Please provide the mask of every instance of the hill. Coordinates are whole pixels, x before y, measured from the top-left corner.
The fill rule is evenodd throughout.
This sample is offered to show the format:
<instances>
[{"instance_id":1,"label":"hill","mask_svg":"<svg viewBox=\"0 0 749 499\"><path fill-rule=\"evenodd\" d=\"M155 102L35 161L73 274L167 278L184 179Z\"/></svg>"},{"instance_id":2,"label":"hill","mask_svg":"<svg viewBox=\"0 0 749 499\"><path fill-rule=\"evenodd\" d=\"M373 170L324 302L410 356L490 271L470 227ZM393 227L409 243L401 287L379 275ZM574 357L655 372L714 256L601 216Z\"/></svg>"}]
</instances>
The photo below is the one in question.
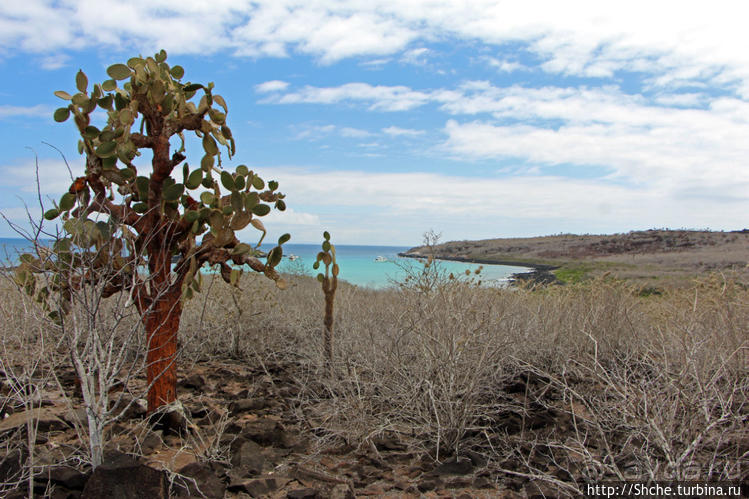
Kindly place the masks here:
<instances>
[{"instance_id":1,"label":"hill","mask_svg":"<svg viewBox=\"0 0 749 499\"><path fill-rule=\"evenodd\" d=\"M550 273L561 282L575 282L608 272L627 280L683 284L695 276L710 271L734 271L749 277L749 229L729 232L680 230L654 230L608 235L579 235L565 234L527 238L502 238L471 241L453 241L436 245L432 248L435 257L442 259L501 264L524 265L537 269L537 277ZM401 256L414 257L426 257L431 250L424 245L404 252Z\"/></svg>"}]
</instances>

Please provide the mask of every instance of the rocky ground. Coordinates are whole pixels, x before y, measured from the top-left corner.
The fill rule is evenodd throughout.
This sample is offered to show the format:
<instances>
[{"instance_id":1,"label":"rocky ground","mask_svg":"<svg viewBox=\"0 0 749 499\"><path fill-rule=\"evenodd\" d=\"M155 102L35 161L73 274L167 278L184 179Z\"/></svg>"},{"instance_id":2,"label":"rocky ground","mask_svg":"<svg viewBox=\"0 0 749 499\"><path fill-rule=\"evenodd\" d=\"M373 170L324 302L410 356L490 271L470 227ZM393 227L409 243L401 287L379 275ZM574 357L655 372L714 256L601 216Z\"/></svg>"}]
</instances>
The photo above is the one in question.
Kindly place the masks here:
<instances>
[{"instance_id":1,"label":"rocky ground","mask_svg":"<svg viewBox=\"0 0 749 499\"><path fill-rule=\"evenodd\" d=\"M231 361L197 364L179 384L179 397L185 416L174 413L154 425L146 419L144 401L135 401L122 419L108 428L105 463L93 472L74 457L81 444L76 429L85 431L85 413L76 397L72 411L57 393L42 401L41 408L27 412L4 403L0 434L5 438L23 438L25 423L33 416L38 422L39 431L34 452L38 469L34 484L35 495L59 498L138 497L202 497L341 498L371 496L418 497L531 497L550 490L549 485L537 484L522 475L498 474L482 454L469 452L459 458L442 458L440 462L424 452L414 451L408 440L391 435L376 436L361 446L341 442L319 446L318 429L302 423L295 402L299 389L293 380L293 366L267 366L266 370ZM26 453L18 450L9 453L0 464L0 483L10 483ZM540 409L528 420L529 427L555 429L556 414ZM519 416L510 412L505 417L509 434L520 430ZM520 380L521 387L508 386L509 397L529 394L524 380ZM8 498L28 497L24 483L19 488L5 493Z\"/></svg>"}]
</instances>

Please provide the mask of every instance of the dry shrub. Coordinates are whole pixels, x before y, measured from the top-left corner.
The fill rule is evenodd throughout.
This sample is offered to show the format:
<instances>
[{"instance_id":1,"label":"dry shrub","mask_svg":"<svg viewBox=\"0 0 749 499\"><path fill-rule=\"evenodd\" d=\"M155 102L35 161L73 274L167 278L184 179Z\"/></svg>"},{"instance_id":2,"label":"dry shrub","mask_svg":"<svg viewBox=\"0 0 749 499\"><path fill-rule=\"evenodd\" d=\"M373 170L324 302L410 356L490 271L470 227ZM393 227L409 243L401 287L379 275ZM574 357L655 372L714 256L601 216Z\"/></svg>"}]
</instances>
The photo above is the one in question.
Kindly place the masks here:
<instances>
[{"instance_id":1,"label":"dry shrub","mask_svg":"<svg viewBox=\"0 0 749 499\"><path fill-rule=\"evenodd\" d=\"M641 297L626 283L603 279L580 285L537 289L488 289L446 279L427 291L407 287L377 291L345 285L339 292L336 376L331 378L322 370L320 311L322 297L313 280L301 277L283 294L269 289L271 305L242 324L250 362L284 362L293 365L300 391L294 403L299 417L318 438L321 446L343 441L358 447L392 437L439 460L473 451L483 454L496 469L557 484L559 493L574 493L576 481L608 479L735 479L745 475L749 451L747 433L749 291L735 279L714 277L697 282L691 290L675 289L662 296Z\"/></svg>"},{"instance_id":2,"label":"dry shrub","mask_svg":"<svg viewBox=\"0 0 749 499\"><path fill-rule=\"evenodd\" d=\"M37 441L44 438L39 426L38 416L49 390L54 384L54 369L60 364L54 353L59 342L37 318L35 302L26 295L18 292L13 284L4 276L0 276L0 338L0 420L22 413L33 415L25 419L24 424L4 431L0 438L0 494L21 486L24 481L33 484L33 476L44 463L40 463L37 450Z\"/></svg>"},{"instance_id":3,"label":"dry shrub","mask_svg":"<svg viewBox=\"0 0 749 499\"><path fill-rule=\"evenodd\" d=\"M357 447L377 445L384 439L441 461L466 454L482 454L499 481L510 475L544 481L561 494L577 494L579 482L606 479L746 479L749 460L748 420L749 290L738 276L711 276L696 282L692 288L667 290L662 296L641 297L628 284L604 278L578 285L537 288L492 289L445 278L428 287L400 286L378 291L341 283L337 294L335 374L330 377L323 360L321 315L323 299L318 283L310 276L289 276L290 288L280 292L259 276L245 275L236 289L207 276L202 294L186 304L180 332L181 354L191 360L238 358L278 373L280 368L296 385L293 400L286 400L321 448L344 442ZM4 304L8 318L19 304ZM7 327L2 330L4 337L13 334ZM190 369L185 362L181 376Z\"/></svg>"}]
</instances>

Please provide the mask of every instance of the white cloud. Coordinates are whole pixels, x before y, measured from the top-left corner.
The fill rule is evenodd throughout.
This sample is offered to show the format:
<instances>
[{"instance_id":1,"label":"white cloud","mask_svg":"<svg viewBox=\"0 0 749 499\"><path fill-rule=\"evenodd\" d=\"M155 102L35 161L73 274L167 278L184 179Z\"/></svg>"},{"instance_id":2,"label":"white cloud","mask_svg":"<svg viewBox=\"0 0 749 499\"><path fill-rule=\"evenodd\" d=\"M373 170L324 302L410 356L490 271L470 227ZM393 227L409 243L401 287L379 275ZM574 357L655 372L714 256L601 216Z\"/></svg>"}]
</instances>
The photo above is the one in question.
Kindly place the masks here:
<instances>
[{"instance_id":1,"label":"white cloud","mask_svg":"<svg viewBox=\"0 0 749 499\"><path fill-rule=\"evenodd\" d=\"M273 223L282 223L288 225L299 225L312 226L320 224L320 219L318 215L304 212L297 211L291 208L287 208L285 211L281 212L277 210L274 210L263 219Z\"/></svg>"},{"instance_id":2,"label":"white cloud","mask_svg":"<svg viewBox=\"0 0 749 499\"><path fill-rule=\"evenodd\" d=\"M513 62L501 59L490 57L483 59L491 66L496 68L500 71L509 73L523 69L527 69L525 66L517 62Z\"/></svg>"},{"instance_id":3,"label":"white cloud","mask_svg":"<svg viewBox=\"0 0 749 499\"><path fill-rule=\"evenodd\" d=\"M38 204L34 204L25 207L19 206L4 208L0 208L0 213L3 219L0 223L1 224L5 225L5 217L11 222L25 228L29 222L29 216L34 223L39 223L42 218L42 212ZM0 254L0 257L5 256Z\"/></svg>"},{"instance_id":4,"label":"white cloud","mask_svg":"<svg viewBox=\"0 0 749 499\"><path fill-rule=\"evenodd\" d=\"M670 94L666 94L660 95L654 100L658 103L664 106L689 107L699 107L708 101L708 97L706 95L697 93L674 93Z\"/></svg>"},{"instance_id":5,"label":"white cloud","mask_svg":"<svg viewBox=\"0 0 749 499\"><path fill-rule=\"evenodd\" d=\"M15 117L39 117L50 118L52 112L49 107L42 105L30 106L32 107L5 105L0 105L0 119Z\"/></svg>"},{"instance_id":6,"label":"white cloud","mask_svg":"<svg viewBox=\"0 0 749 499\"><path fill-rule=\"evenodd\" d=\"M377 173L358 171L323 171L284 167L272 169L287 196L288 206L302 206L305 213L317 214L322 224L334 234L356 229L359 238L341 242L370 244L394 242L417 244L421 233L431 227L444 232L445 239L530 235L556 230L613 232L652 227L710 227L714 229L734 229L744 227L749 201L745 196L721 198L717 203L706 199L711 187L703 185L698 193L685 193L672 186L655 183L634 188L602 180L581 180L549 175L528 175L498 178L475 177L426 173ZM259 172L272 167L258 167Z\"/></svg>"},{"instance_id":7,"label":"white cloud","mask_svg":"<svg viewBox=\"0 0 749 499\"><path fill-rule=\"evenodd\" d=\"M262 101L268 103L291 104L305 103L324 104L330 104L342 102L371 102L369 109L387 111L405 111L423 105L429 101L429 94L413 90L404 86L389 86L379 85L375 86L365 83L349 83L336 87L322 87L306 86L297 91L270 97Z\"/></svg>"},{"instance_id":8,"label":"white cloud","mask_svg":"<svg viewBox=\"0 0 749 499\"><path fill-rule=\"evenodd\" d=\"M697 185L716 186L745 185L749 180L749 170L745 167L749 152L749 103L732 97L710 98L700 94L662 94L653 99L624 93L616 87L581 88L571 87L526 88L521 86L497 87L486 81L466 81L455 89L415 90L408 87L374 87L359 83L323 88L310 87L278 97L278 102L317 102L321 103L360 102L370 109L396 111L432 104L451 115L481 117L468 122L450 119L444 129L447 138L442 147L457 159L513 159L543 165L570 165L574 169L591 165L611 170L611 176L636 183L690 181ZM388 135L405 135L398 127L382 129ZM702 101L700 109L683 106Z\"/></svg>"},{"instance_id":9,"label":"white cloud","mask_svg":"<svg viewBox=\"0 0 749 499\"><path fill-rule=\"evenodd\" d=\"M392 60L389 58L379 58L376 59L365 61L360 62L359 65L368 69L381 69Z\"/></svg>"},{"instance_id":10,"label":"white cloud","mask_svg":"<svg viewBox=\"0 0 749 499\"><path fill-rule=\"evenodd\" d=\"M39 63L42 68L46 70L56 70L66 66L70 60L70 56L63 54L57 54L40 58Z\"/></svg>"},{"instance_id":11,"label":"white cloud","mask_svg":"<svg viewBox=\"0 0 749 499\"><path fill-rule=\"evenodd\" d=\"M372 133L366 130L356 128L348 127L343 127L339 129L339 133L344 137L353 138L363 138L372 136Z\"/></svg>"},{"instance_id":12,"label":"white cloud","mask_svg":"<svg viewBox=\"0 0 749 499\"><path fill-rule=\"evenodd\" d=\"M428 55L431 51L424 47L418 47L420 48L411 49L404 52L400 59L401 63L416 65L422 65L426 64Z\"/></svg>"},{"instance_id":13,"label":"white cloud","mask_svg":"<svg viewBox=\"0 0 749 499\"><path fill-rule=\"evenodd\" d=\"M707 8L698 2L632 0L626 3L580 0L572 2L532 1L509 4L495 0L412 0L408 2L385 0L358 2L279 0L221 0L208 3L192 0L177 4L172 0L136 0L126 3L115 0L84 0L77 2L4 2L0 9L0 51L41 53L79 50L90 47L126 48L146 52L163 47L175 53L231 52L237 55L284 57L295 51L312 55L327 64L349 57L386 56L407 51L407 47L438 39L458 39L490 45L518 44L541 59L543 68L550 72L592 77L608 77L623 69L651 73L654 85L670 85L685 81L709 80L715 84L737 86L743 95L749 95L749 32L744 28L749 6L734 0L716 0Z\"/></svg>"},{"instance_id":14,"label":"white cloud","mask_svg":"<svg viewBox=\"0 0 749 499\"><path fill-rule=\"evenodd\" d=\"M391 136L410 136L410 137L422 135L426 132L422 130L402 128L395 126L388 126L390 127L383 128L382 131L384 133Z\"/></svg>"},{"instance_id":15,"label":"white cloud","mask_svg":"<svg viewBox=\"0 0 749 499\"><path fill-rule=\"evenodd\" d=\"M49 194L57 196L68 190L71 184L71 178L64 161L40 158L38 163L32 160L15 165L0 165L0 171L6 180L3 184L8 187L14 187L25 193L37 193L37 165L40 182L41 194ZM73 161L70 165L72 169L74 177L83 174L84 167Z\"/></svg>"},{"instance_id":16,"label":"white cloud","mask_svg":"<svg viewBox=\"0 0 749 499\"><path fill-rule=\"evenodd\" d=\"M256 92L261 93L265 93L281 91L285 90L289 86L288 82L277 80L273 80L271 81L267 81L263 83L256 85L255 88Z\"/></svg>"},{"instance_id":17,"label":"white cloud","mask_svg":"<svg viewBox=\"0 0 749 499\"><path fill-rule=\"evenodd\" d=\"M364 138L374 135L370 132L362 129L350 127L341 127L331 124L324 125L310 124L295 125L291 129L301 129L296 135L296 139L318 140L331 135L336 134L346 138Z\"/></svg>"},{"instance_id":18,"label":"white cloud","mask_svg":"<svg viewBox=\"0 0 749 499\"><path fill-rule=\"evenodd\" d=\"M745 168L749 147L737 141L741 135L741 130L726 130L727 136L716 135L716 130L691 121L682 126L676 124L650 129L646 127L630 127L620 124L583 124L564 126L557 129L544 128L525 125L495 125L477 121L465 123L449 120L445 128L448 138L444 145L445 149L461 157L488 158L514 158L545 165L573 165L573 170L584 171L586 165L612 169L610 177L641 185L657 184L674 189L686 186L700 186L719 195L749 189L749 170ZM699 112L690 117L699 120ZM749 132L744 124L740 129Z\"/></svg>"},{"instance_id":19,"label":"white cloud","mask_svg":"<svg viewBox=\"0 0 749 499\"><path fill-rule=\"evenodd\" d=\"M296 139L301 139L318 140L333 133L336 129L336 126L331 124L325 125L317 125L304 124L304 125L291 127L297 129L302 128L295 136Z\"/></svg>"},{"instance_id":20,"label":"white cloud","mask_svg":"<svg viewBox=\"0 0 749 499\"><path fill-rule=\"evenodd\" d=\"M416 34L393 16L383 16L374 9L332 4L311 4L292 1L288 2L257 2L246 22L231 30L232 42L237 46L239 54L285 56L291 47L302 52L318 56L323 63L331 63L346 57L366 55L388 55L406 45Z\"/></svg>"}]
</instances>

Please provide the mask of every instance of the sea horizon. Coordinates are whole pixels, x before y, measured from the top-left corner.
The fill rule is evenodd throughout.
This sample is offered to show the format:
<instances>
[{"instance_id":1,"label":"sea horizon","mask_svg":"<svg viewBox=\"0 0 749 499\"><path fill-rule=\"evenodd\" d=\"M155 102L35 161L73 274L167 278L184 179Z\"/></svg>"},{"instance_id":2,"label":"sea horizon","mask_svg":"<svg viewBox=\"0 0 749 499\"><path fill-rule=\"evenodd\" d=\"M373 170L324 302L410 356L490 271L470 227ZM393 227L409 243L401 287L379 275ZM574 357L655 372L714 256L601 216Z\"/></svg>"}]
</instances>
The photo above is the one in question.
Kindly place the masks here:
<instances>
[{"instance_id":1,"label":"sea horizon","mask_svg":"<svg viewBox=\"0 0 749 499\"><path fill-rule=\"evenodd\" d=\"M336 244L336 257L340 270L339 279L358 286L380 289L386 288L404 280L407 274L407 269L420 264L416 259L397 256L398 254L409 250L412 246L386 245L364 245ZM446 275L451 273L457 277L465 276L467 270L475 280L489 286L505 286L513 274L528 272L532 270L526 267L488 264L477 264L444 260L438 260L441 269ZM315 275L319 272L312 268L317 254L321 249L320 244L287 243L283 245L284 257L277 268L281 273ZM29 250L32 245L24 238L0 238L0 258L4 264L15 265L18 255ZM269 251L274 245L260 245L262 251ZM475 273L480 266L482 269L479 275ZM203 272L210 272L209 268L204 268Z\"/></svg>"}]
</instances>

